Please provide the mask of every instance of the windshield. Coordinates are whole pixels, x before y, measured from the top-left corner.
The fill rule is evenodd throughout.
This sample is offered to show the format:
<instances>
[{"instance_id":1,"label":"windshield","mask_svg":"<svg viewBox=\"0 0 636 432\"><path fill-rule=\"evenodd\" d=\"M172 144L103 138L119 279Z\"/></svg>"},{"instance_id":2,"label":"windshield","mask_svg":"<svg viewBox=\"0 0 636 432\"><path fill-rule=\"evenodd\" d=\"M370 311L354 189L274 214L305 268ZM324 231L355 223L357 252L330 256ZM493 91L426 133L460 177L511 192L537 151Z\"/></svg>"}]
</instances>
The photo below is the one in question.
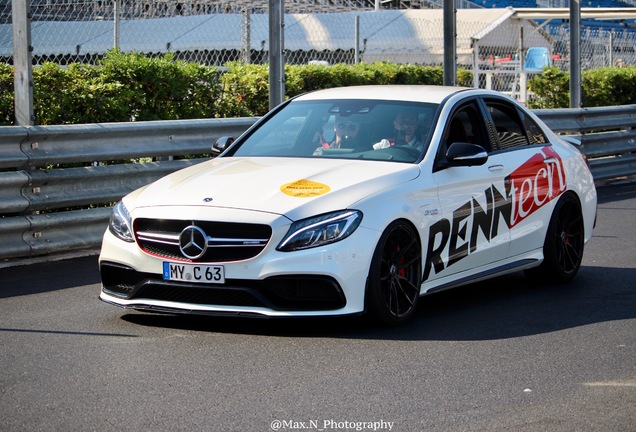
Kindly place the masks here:
<instances>
[{"instance_id":1,"label":"windshield","mask_svg":"<svg viewBox=\"0 0 636 432\"><path fill-rule=\"evenodd\" d=\"M377 100L318 100L314 101L293 101L231 148L227 155L234 156L263 156L362 159L412 163L418 161L428 145L432 122L438 105L432 104Z\"/></svg>"}]
</instances>

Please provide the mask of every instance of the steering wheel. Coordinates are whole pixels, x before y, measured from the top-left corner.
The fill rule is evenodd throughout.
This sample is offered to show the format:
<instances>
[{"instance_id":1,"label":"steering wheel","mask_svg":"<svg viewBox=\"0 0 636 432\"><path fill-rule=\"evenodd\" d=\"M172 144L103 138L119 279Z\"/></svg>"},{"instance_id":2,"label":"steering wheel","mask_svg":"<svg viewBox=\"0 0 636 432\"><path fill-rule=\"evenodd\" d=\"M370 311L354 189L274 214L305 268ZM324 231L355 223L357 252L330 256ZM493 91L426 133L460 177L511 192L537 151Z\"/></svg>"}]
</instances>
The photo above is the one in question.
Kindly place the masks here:
<instances>
[{"instance_id":1,"label":"steering wheel","mask_svg":"<svg viewBox=\"0 0 636 432\"><path fill-rule=\"evenodd\" d=\"M421 151L418 149L409 145L397 145L399 146L394 146L391 148L396 149L397 149L401 151L406 154L409 158L415 159L419 158Z\"/></svg>"}]
</instances>

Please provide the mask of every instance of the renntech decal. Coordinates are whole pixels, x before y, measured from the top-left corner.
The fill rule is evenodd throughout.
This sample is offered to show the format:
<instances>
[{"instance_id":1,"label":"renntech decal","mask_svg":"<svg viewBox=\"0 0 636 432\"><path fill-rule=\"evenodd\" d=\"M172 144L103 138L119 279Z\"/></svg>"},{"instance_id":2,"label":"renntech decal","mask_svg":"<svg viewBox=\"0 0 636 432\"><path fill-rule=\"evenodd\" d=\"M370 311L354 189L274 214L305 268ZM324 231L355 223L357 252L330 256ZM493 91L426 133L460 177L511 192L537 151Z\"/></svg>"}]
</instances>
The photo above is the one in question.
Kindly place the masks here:
<instances>
[{"instance_id":1,"label":"renntech decal","mask_svg":"<svg viewBox=\"0 0 636 432\"><path fill-rule=\"evenodd\" d=\"M562 161L558 154L550 147L543 147L540 153L536 154L517 169L511 173L507 180L507 194L512 200L511 228L513 227L541 207L564 192L566 188L565 174Z\"/></svg>"},{"instance_id":2,"label":"renntech decal","mask_svg":"<svg viewBox=\"0 0 636 432\"><path fill-rule=\"evenodd\" d=\"M503 221L508 228L510 226L511 200L507 198L493 185L484 192L486 198L486 207L482 207L475 197L453 212L452 220L443 218L432 225L429 230L429 238L426 256L427 260L425 266L423 279L427 280L433 267L438 273L472 253L478 248L479 232L483 233L488 242L500 234L500 221Z\"/></svg>"},{"instance_id":3,"label":"renntech decal","mask_svg":"<svg viewBox=\"0 0 636 432\"><path fill-rule=\"evenodd\" d=\"M423 280L427 280L432 270L438 273L478 250L480 237L489 243L503 231L513 227L564 192L566 188L565 172L561 158L551 147L546 146L519 167L504 179L505 189L504 195L494 184L484 191L485 207L473 198L452 212L452 219L443 218L430 226Z\"/></svg>"}]
</instances>

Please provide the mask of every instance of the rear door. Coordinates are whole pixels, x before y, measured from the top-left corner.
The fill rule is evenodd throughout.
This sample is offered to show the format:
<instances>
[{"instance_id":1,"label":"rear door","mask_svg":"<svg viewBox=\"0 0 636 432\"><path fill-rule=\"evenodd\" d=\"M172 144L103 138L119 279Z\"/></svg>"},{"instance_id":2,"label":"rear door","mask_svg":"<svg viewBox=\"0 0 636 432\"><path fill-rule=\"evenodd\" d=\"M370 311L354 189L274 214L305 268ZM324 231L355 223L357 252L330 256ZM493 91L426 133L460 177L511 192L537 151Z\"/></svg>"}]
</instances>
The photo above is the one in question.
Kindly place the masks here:
<instances>
[{"instance_id":1,"label":"rear door","mask_svg":"<svg viewBox=\"0 0 636 432\"><path fill-rule=\"evenodd\" d=\"M562 160L534 120L512 102L506 99L493 97L483 99L495 139L495 146L499 149L498 153L503 159L506 189L506 198L509 202L510 220L510 243L509 256L512 257L542 248L548 223L556 200L566 187Z\"/></svg>"}]
</instances>

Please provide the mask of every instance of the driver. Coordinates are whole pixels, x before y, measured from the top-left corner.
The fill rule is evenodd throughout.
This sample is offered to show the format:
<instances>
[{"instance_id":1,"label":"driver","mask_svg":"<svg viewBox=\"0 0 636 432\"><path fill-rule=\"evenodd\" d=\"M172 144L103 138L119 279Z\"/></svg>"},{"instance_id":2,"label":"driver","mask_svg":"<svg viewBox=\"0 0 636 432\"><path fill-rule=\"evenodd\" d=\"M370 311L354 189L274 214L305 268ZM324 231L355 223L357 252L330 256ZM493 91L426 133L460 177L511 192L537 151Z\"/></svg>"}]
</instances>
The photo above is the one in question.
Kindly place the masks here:
<instances>
[{"instance_id":1,"label":"driver","mask_svg":"<svg viewBox=\"0 0 636 432\"><path fill-rule=\"evenodd\" d=\"M360 122L355 118L338 116L334 125L335 136L333 141L329 146L329 148L347 148L351 142L355 140L360 130Z\"/></svg>"},{"instance_id":2,"label":"driver","mask_svg":"<svg viewBox=\"0 0 636 432\"><path fill-rule=\"evenodd\" d=\"M321 147L317 148L313 155L322 154L322 149L326 149L353 148L353 146L360 130L361 124L357 117L349 116L342 116L338 115L335 120L334 129L334 138L331 143L323 142Z\"/></svg>"}]
</instances>

